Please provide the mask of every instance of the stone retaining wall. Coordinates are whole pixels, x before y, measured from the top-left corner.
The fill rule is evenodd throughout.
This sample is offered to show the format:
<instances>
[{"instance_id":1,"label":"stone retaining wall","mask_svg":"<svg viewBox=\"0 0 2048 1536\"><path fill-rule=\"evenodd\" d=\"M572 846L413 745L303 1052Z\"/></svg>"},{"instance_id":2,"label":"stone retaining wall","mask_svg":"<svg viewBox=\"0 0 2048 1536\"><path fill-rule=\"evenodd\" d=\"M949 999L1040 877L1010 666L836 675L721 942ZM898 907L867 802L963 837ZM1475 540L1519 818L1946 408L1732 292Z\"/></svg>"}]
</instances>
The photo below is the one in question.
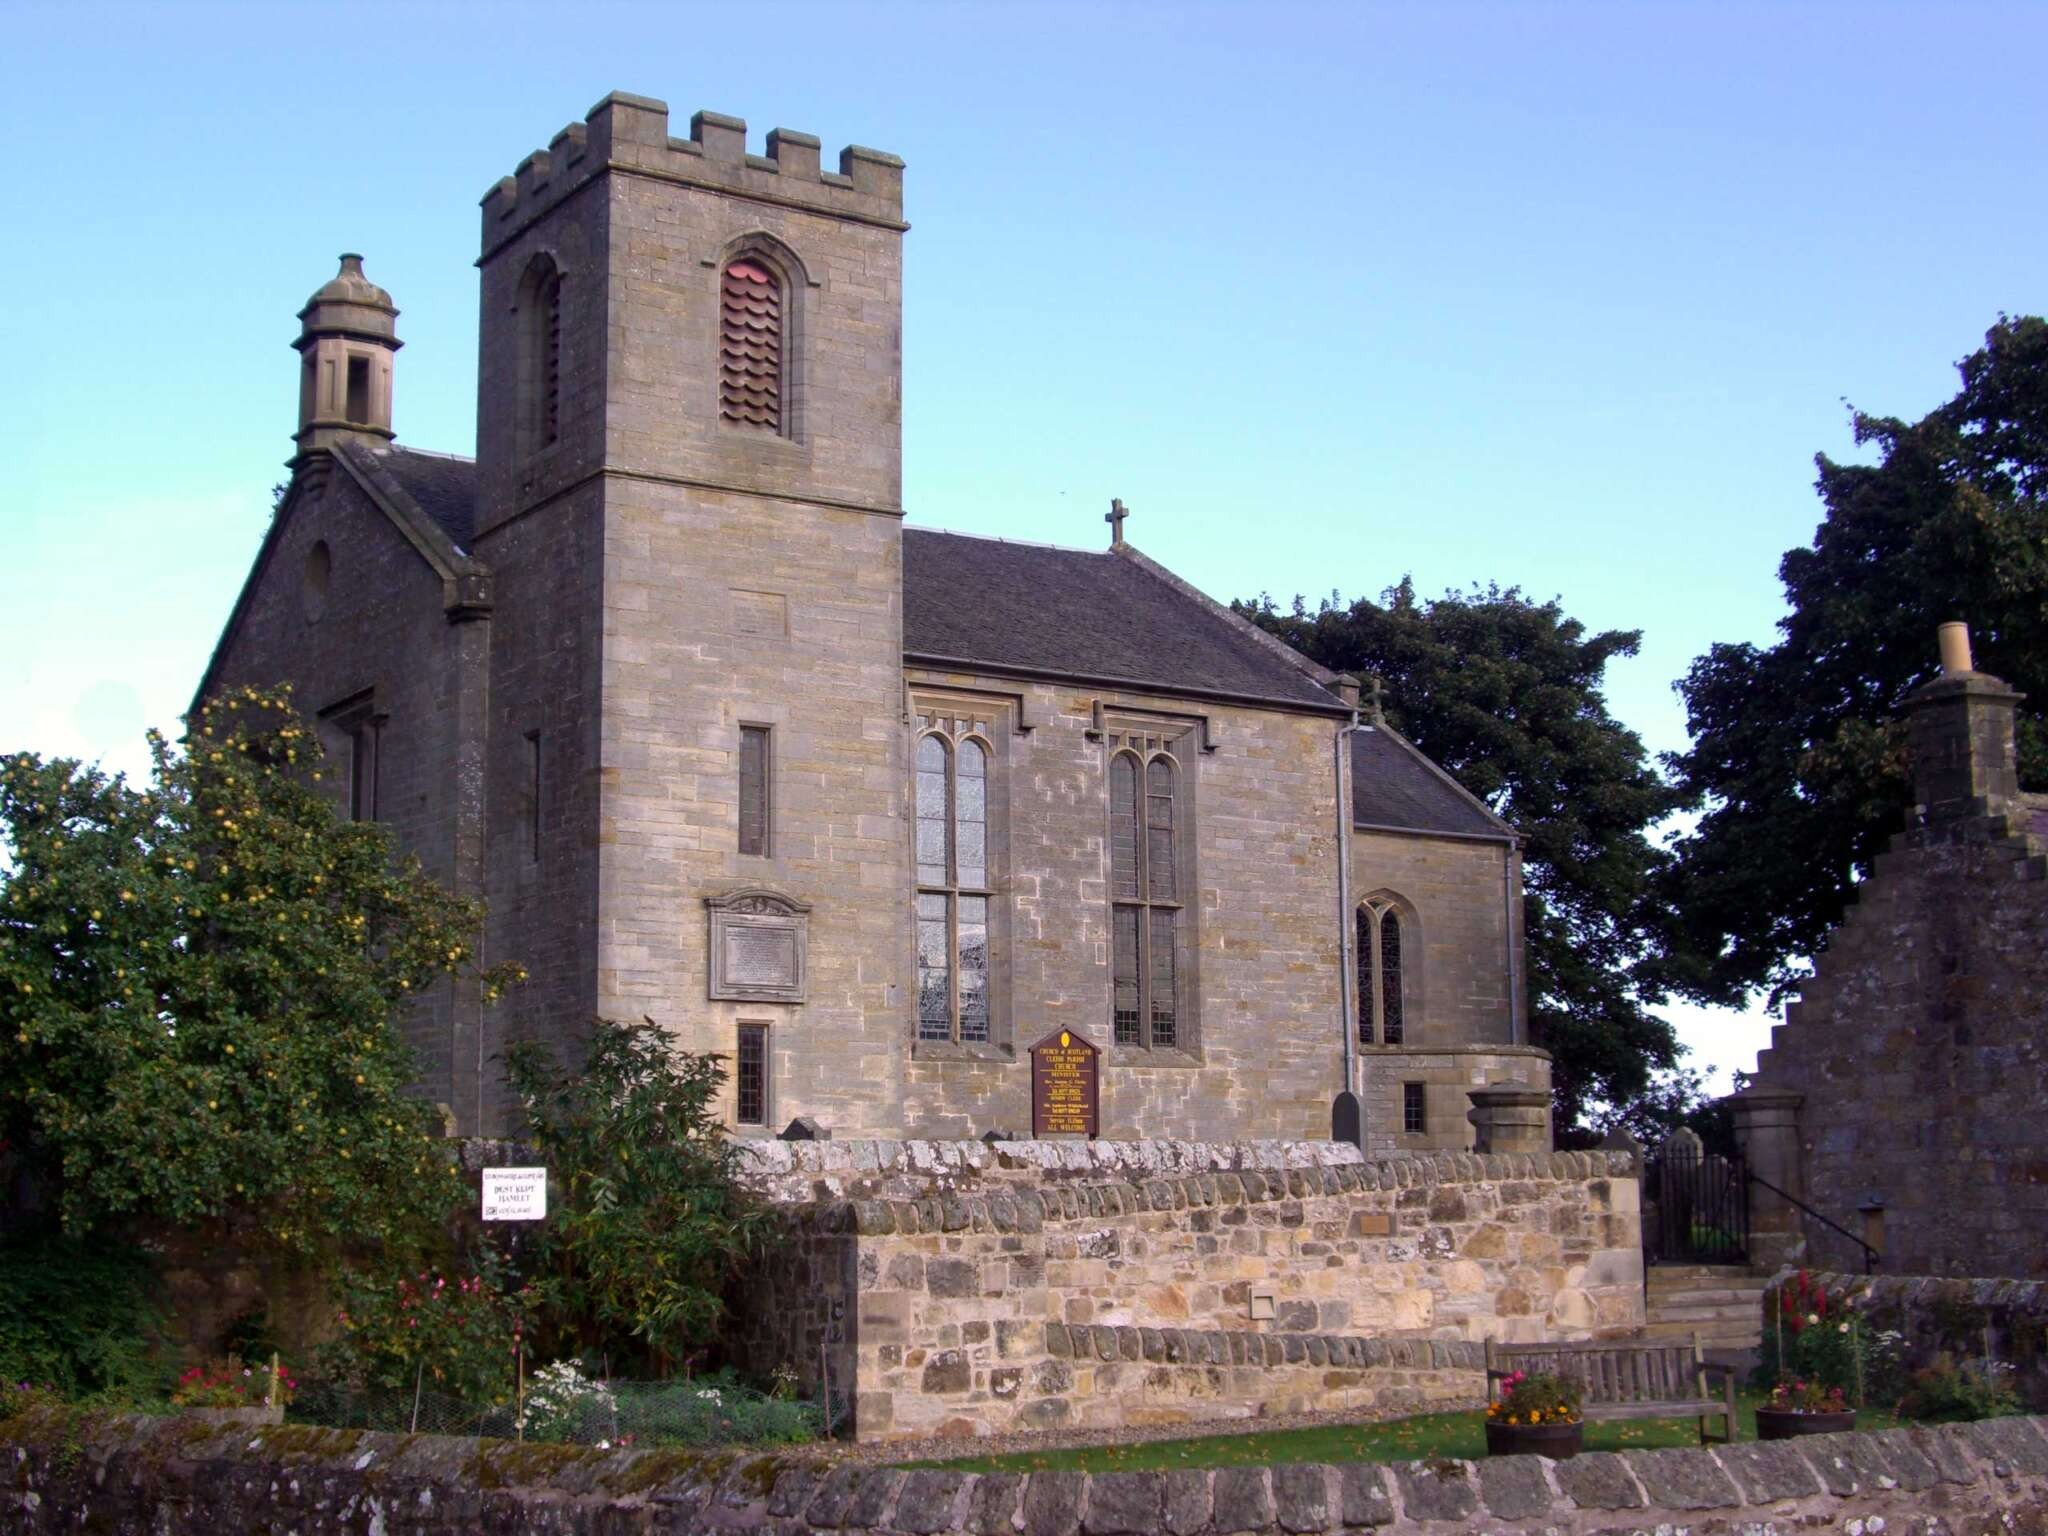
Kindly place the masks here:
<instances>
[{"instance_id":1,"label":"stone retaining wall","mask_svg":"<svg viewBox=\"0 0 2048 1536\"><path fill-rule=\"evenodd\" d=\"M2048 1283L2010 1279L1970 1279L1901 1275L1868 1276L1814 1272L1812 1276L1831 1295L1848 1294L1870 1326L1902 1334L1903 1368L1909 1372L1927 1366L1944 1353L1959 1361L1989 1356L2013 1367L2013 1385L2030 1409L2048 1409ZM1773 1292L1796 1272L1787 1269L1773 1279Z\"/></svg>"},{"instance_id":2,"label":"stone retaining wall","mask_svg":"<svg viewBox=\"0 0 2048 1536\"><path fill-rule=\"evenodd\" d=\"M1096 1181L1007 1176L915 1200L864 1198L791 1207L789 1229L743 1286L740 1307L748 1366L761 1373L787 1364L852 1407L861 1440L1239 1418L1317 1409L1388 1412L1480 1401L1484 1391L1479 1341L1592 1337L1633 1331L1643 1323L1637 1192L1625 1155L1602 1153L1482 1156L1463 1154Z\"/></svg>"},{"instance_id":3,"label":"stone retaining wall","mask_svg":"<svg viewBox=\"0 0 2048 1536\"><path fill-rule=\"evenodd\" d=\"M852 1198L915 1199L937 1194L983 1189L995 1184L1026 1184L1089 1179L1140 1179L1157 1175L1254 1170L1267 1172L1361 1163L1360 1149L1345 1142L1286 1140L1195 1142L1171 1140L859 1140L798 1142L763 1139L738 1144L740 1181L772 1201L795 1203Z\"/></svg>"},{"instance_id":4,"label":"stone retaining wall","mask_svg":"<svg viewBox=\"0 0 2048 1536\"><path fill-rule=\"evenodd\" d=\"M811 1460L607 1451L304 1429L212 1431L185 1420L108 1420L23 1415L0 1423L0 1529L26 1536L90 1530L113 1536L216 1536L223 1531L291 1530L301 1536L606 1536L715 1531L914 1533L918 1536L1301 1536L1366 1529L1397 1536L1466 1531L1593 1536L1649 1531L1838 1533L1842 1536L2038 1531L2048 1519L2048 1435L2037 1418L1702 1449L1589 1453L1566 1463L1527 1457L1395 1464L1295 1465L1159 1472L989 1474L880 1468Z\"/></svg>"}]
</instances>

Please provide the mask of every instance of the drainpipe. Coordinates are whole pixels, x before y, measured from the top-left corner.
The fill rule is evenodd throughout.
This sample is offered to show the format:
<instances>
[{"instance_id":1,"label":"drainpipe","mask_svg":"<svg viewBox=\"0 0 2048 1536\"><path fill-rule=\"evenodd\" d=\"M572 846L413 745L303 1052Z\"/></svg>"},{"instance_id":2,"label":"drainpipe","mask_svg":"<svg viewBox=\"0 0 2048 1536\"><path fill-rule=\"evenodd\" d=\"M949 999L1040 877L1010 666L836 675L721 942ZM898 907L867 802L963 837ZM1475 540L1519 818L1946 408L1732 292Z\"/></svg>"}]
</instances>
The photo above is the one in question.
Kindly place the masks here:
<instances>
[{"instance_id":1,"label":"drainpipe","mask_svg":"<svg viewBox=\"0 0 2048 1536\"><path fill-rule=\"evenodd\" d=\"M1519 867L1520 844L1518 839L1504 846L1504 928L1509 1004L1510 1044L1526 1044L1526 1031L1522 1017L1522 990L1518 974L1520 946L1517 941L1516 873Z\"/></svg>"},{"instance_id":2,"label":"drainpipe","mask_svg":"<svg viewBox=\"0 0 2048 1536\"><path fill-rule=\"evenodd\" d=\"M1352 812L1349 784L1348 740L1362 728L1355 697L1349 723L1336 729L1334 744L1335 762L1340 948L1340 1029L1342 1044L1344 1091L1358 1094L1354 990L1356 978L1355 954L1355 920L1352 912L1350 855Z\"/></svg>"}]
</instances>

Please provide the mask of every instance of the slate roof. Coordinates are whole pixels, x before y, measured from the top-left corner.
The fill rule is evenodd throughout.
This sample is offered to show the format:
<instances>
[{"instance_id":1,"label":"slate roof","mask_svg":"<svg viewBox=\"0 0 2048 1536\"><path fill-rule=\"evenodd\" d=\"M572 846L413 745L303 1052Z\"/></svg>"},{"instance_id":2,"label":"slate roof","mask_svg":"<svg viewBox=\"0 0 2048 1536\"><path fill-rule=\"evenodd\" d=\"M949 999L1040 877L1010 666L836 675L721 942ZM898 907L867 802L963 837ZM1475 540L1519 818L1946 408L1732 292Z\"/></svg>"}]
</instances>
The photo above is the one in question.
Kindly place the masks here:
<instances>
[{"instance_id":1,"label":"slate roof","mask_svg":"<svg viewBox=\"0 0 2048 1536\"><path fill-rule=\"evenodd\" d=\"M372 450L376 462L394 477L413 500L447 535L460 551L469 553L475 528L476 468L472 459L394 446Z\"/></svg>"},{"instance_id":2,"label":"slate roof","mask_svg":"<svg viewBox=\"0 0 2048 1536\"><path fill-rule=\"evenodd\" d=\"M1297 663L1263 644L1231 617L1134 558L906 527L903 532L905 656L926 661L953 659L1038 675L1067 676L1334 709L1338 700Z\"/></svg>"},{"instance_id":3,"label":"slate roof","mask_svg":"<svg viewBox=\"0 0 2048 1536\"><path fill-rule=\"evenodd\" d=\"M905 526L904 531L904 654L925 662L957 662L1024 673L1260 700L1336 713L1339 701L1291 656L1266 644L1235 618L1140 557L1058 548ZM476 477L474 460L391 445L373 450L374 459L465 554L470 550L476 522Z\"/></svg>"},{"instance_id":4,"label":"slate roof","mask_svg":"<svg viewBox=\"0 0 2048 1536\"><path fill-rule=\"evenodd\" d=\"M1504 839L1512 838L1512 829L1454 783L1405 740L1384 727L1363 728L1351 736L1354 816L1355 824Z\"/></svg>"}]
</instances>

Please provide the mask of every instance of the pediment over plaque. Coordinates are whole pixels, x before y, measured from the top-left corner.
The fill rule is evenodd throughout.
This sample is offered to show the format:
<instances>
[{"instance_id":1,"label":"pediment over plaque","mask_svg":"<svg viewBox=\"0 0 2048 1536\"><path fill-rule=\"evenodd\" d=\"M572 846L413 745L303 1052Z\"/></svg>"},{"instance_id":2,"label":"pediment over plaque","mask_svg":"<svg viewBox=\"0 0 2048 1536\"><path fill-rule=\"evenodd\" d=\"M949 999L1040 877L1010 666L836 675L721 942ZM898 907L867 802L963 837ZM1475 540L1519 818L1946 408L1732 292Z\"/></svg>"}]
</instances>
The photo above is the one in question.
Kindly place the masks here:
<instances>
[{"instance_id":1,"label":"pediment over plaque","mask_svg":"<svg viewBox=\"0 0 2048 1536\"><path fill-rule=\"evenodd\" d=\"M807 931L809 904L765 888L749 888L706 897L710 927L709 997L714 1000L800 1003L805 1000L807 973Z\"/></svg>"}]
</instances>

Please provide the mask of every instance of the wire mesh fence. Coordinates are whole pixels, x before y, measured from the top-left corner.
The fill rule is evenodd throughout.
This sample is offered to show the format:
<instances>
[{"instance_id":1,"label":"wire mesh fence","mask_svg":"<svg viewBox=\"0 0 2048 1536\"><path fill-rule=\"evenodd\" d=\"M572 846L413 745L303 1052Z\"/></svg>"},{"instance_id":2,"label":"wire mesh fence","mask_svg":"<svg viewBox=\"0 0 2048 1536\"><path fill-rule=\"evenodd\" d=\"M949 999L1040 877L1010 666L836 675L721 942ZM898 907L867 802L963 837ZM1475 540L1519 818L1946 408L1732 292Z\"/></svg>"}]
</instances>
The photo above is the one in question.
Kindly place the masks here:
<instances>
[{"instance_id":1,"label":"wire mesh fence","mask_svg":"<svg viewBox=\"0 0 2048 1536\"><path fill-rule=\"evenodd\" d=\"M605 1381L551 1368L534 1377L523 1397L497 1404L481 1404L434 1391L423 1382L411 1390L313 1382L305 1384L288 1412L290 1421L328 1427L609 1446L796 1445L828 1437L832 1426L827 1409L820 1402L765 1393L726 1378L656 1381Z\"/></svg>"}]
</instances>

